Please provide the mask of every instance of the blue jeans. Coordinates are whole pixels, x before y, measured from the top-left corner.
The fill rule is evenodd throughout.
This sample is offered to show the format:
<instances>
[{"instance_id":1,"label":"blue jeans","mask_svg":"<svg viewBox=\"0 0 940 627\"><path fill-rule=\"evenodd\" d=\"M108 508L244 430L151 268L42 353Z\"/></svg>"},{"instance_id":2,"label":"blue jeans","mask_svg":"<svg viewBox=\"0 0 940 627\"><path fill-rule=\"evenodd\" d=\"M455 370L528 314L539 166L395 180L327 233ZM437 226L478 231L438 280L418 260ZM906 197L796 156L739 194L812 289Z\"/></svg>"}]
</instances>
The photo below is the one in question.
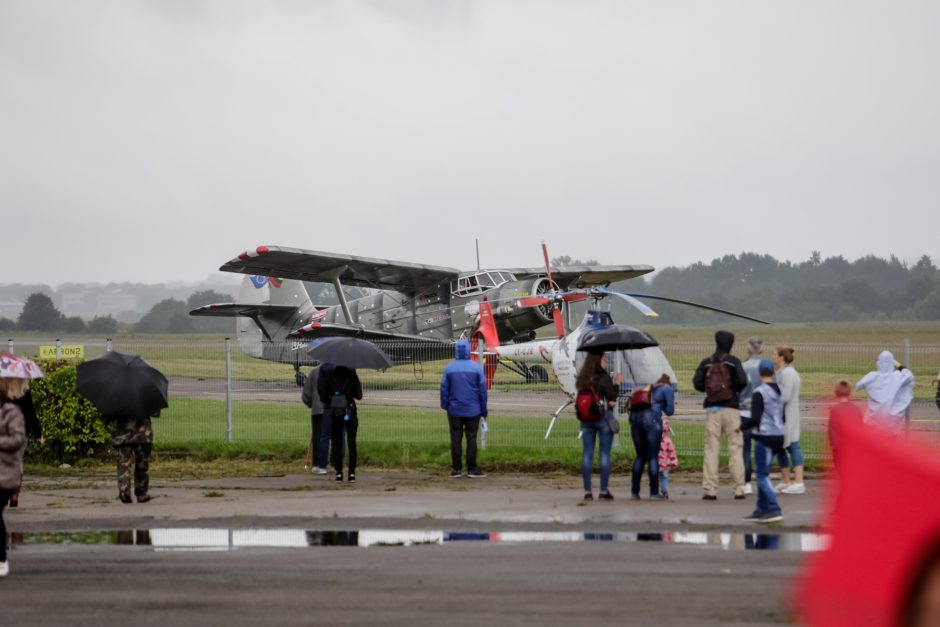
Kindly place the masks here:
<instances>
[{"instance_id":1,"label":"blue jeans","mask_svg":"<svg viewBox=\"0 0 940 627\"><path fill-rule=\"evenodd\" d=\"M660 494L668 494L669 482L669 469L662 469L659 474L660 484Z\"/></svg>"},{"instance_id":2,"label":"blue jeans","mask_svg":"<svg viewBox=\"0 0 940 627\"><path fill-rule=\"evenodd\" d=\"M774 488L769 477L774 451L759 441L754 439L754 457L758 492L756 510L761 513L780 513L781 511Z\"/></svg>"},{"instance_id":3,"label":"blue jeans","mask_svg":"<svg viewBox=\"0 0 940 627\"><path fill-rule=\"evenodd\" d=\"M753 471L752 458L752 438L751 429L747 429L742 431L743 441L743 459L745 476L744 479L745 483L751 483Z\"/></svg>"},{"instance_id":4,"label":"blue jeans","mask_svg":"<svg viewBox=\"0 0 940 627\"><path fill-rule=\"evenodd\" d=\"M661 418L650 409L630 413L631 435L636 452L631 475L631 489L633 495L639 495L640 489L640 482L644 465L648 464L650 496L659 494L659 473L658 458L661 446L663 427Z\"/></svg>"},{"instance_id":5,"label":"blue jeans","mask_svg":"<svg viewBox=\"0 0 940 627\"><path fill-rule=\"evenodd\" d=\"M795 441L783 449L777 454L780 467L783 468L787 468L791 466L796 467L802 467L804 464L804 460L799 442Z\"/></svg>"},{"instance_id":6,"label":"blue jeans","mask_svg":"<svg viewBox=\"0 0 940 627\"><path fill-rule=\"evenodd\" d=\"M612 413L608 411L600 419L590 422L581 422L581 428L583 451L581 468L585 494L592 491L591 484L595 446L597 437L600 439L600 489L602 493L608 491L608 484L611 471L611 452L613 437L607 419Z\"/></svg>"},{"instance_id":7,"label":"blue jeans","mask_svg":"<svg viewBox=\"0 0 940 627\"><path fill-rule=\"evenodd\" d=\"M317 460L320 468L326 468L329 461L331 461L330 450L331 442L333 435L333 429L332 427L334 419L330 408L326 407L322 415L321 426L321 434L317 456ZM341 430L339 441L332 444L334 448L339 447L339 458L342 459L344 455L343 439ZM335 419L342 421L342 416Z\"/></svg>"}]
</instances>

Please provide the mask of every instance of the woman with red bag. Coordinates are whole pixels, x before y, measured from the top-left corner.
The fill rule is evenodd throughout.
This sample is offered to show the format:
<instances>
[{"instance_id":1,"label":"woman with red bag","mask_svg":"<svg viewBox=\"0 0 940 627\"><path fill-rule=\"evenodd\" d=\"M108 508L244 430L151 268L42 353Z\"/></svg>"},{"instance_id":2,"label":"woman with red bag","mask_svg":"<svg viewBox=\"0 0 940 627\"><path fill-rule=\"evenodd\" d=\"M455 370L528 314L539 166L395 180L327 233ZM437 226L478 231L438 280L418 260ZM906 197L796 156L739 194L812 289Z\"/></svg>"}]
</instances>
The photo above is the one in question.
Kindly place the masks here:
<instances>
[{"instance_id":1,"label":"woman with red bag","mask_svg":"<svg viewBox=\"0 0 940 627\"><path fill-rule=\"evenodd\" d=\"M645 386L634 391L630 401L630 415L629 419L632 438L636 452L631 475L632 500L640 500L640 481L644 466L648 465L650 489L649 500L663 500L667 497L660 494L659 477L659 457L663 435L663 414L670 416L674 415L674 392L668 375L664 374L654 386Z\"/></svg>"}]
</instances>

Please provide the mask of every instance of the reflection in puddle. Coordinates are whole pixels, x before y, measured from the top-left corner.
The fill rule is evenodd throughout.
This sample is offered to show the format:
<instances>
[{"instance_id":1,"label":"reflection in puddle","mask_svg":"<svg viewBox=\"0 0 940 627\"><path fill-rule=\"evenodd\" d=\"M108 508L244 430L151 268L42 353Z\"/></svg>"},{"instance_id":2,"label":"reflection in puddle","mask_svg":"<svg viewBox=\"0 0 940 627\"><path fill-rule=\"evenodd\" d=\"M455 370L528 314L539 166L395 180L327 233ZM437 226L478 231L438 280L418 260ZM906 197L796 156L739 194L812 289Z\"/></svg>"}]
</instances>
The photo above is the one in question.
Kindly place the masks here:
<instances>
[{"instance_id":1,"label":"reflection in puddle","mask_svg":"<svg viewBox=\"0 0 940 627\"><path fill-rule=\"evenodd\" d=\"M149 546L158 551L225 551L245 547L294 547L345 546L358 547L432 545L485 542L516 543L562 542L616 542L620 543L653 542L682 545L694 545L726 550L775 550L805 552L818 551L828 547L829 535L812 533L778 533L664 532L658 533L617 532L613 533L575 532L452 532L432 530L360 530L326 531L283 529L232 529L177 528L169 529L129 530L93 532L16 533L10 534L13 546L64 544L105 545L134 545Z\"/></svg>"}]
</instances>

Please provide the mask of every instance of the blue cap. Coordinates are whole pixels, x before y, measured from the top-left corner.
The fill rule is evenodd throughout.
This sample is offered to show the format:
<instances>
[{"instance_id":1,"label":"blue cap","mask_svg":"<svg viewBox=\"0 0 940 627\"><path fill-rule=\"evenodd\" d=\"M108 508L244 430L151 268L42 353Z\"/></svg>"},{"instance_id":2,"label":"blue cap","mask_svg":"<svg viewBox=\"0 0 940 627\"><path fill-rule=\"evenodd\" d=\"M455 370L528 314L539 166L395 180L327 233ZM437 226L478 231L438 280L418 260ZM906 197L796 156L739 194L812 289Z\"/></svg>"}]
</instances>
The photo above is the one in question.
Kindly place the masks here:
<instances>
[{"instance_id":1,"label":"blue cap","mask_svg":"<svg viewBox=\"0 0 940 627\"><path fill-rule=\"evenodd\" d=\"M768 359L763 359L759 362L758 371L761 376L773 376L775 373L774 364L772 360Z\"/></svg>"}]
</instances>

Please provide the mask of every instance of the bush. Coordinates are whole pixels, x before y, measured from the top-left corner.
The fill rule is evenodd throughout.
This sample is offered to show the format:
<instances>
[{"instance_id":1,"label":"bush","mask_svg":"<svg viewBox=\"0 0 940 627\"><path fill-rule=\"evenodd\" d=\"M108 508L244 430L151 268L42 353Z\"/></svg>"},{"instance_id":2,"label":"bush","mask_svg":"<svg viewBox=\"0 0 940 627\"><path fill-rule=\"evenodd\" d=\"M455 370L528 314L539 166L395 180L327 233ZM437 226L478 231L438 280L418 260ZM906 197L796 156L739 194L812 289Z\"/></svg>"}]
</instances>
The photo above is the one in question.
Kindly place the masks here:
<instances>
[{"instance_id":1,"label":"bush","mask_svg":"<svg viewBox=\"0 0 940 627\"><path fill-rule=\"evenodd\" d=\"M32 380L30 387L46 444L42 447L36 442L30 442L30 452L47 461L74 463L78 459L88 456L100 455L109 450L110 430L102 421L100 412L86 399L76 392L77 369L74 363L64 360L49 360L38 363L45 373L45 377Z\"/></svg>"}]
</instances>

